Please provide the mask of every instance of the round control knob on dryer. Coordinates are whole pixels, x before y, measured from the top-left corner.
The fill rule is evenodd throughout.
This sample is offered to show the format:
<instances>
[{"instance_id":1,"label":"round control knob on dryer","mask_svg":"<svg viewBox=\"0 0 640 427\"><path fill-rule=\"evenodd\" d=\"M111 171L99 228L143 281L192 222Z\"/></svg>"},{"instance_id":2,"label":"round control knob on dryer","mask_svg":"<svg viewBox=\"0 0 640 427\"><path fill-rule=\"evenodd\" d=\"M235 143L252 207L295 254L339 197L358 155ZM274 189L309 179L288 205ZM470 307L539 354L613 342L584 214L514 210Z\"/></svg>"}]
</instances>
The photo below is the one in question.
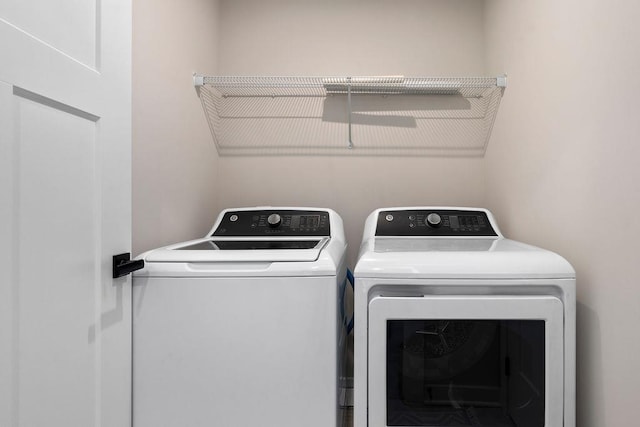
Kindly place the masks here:
<instances>
[{"instance_id":1,"label":"round control knob on dryer","mask_svg":"<svg viewBox=\"0 0 640 427\"><path fill-rule=\"evenodd\" d=\"M268 225L272 228L278 227L281 223L281 215L275 213L268 216L267 221Z\"/></svg>"},{"instance_id":2,"label":"round control knob on dryer","mask_svg":"<svg viewBox=\"0 0 640 427\"><path fill-rule=\"evenodd\" d=\"M439 214L435 213L431 213L427 216L426 220L426 224L431 227L436 228L441 226L442 222L441 217Z\"/></svg>"}]
</instances>

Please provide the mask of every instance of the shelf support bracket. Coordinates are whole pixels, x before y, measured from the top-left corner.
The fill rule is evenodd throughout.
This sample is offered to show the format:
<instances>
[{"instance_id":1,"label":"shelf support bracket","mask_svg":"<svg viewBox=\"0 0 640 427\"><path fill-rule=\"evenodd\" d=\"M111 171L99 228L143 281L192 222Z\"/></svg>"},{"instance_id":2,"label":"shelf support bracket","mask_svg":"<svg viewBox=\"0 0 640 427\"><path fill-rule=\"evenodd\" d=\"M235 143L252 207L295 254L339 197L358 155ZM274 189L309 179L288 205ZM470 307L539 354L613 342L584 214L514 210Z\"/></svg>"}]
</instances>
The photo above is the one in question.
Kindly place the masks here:
<instances>
[{"instance_id":1,"label":"shelf support bracket","mask_svg":"<svg viewBox=\"0 0 640 427\"><path fill-rule=\"evenodd\" d=\"M503 89L507 87L507 75L505 74L498 76L496 80L496 85L499 87L503 88Z\"/></svg>"},{"instance_id":2,"label":"shelf support bracket","mask_svg":"<svg viewBox=\"0 0 640 427\"><path fill-rule=\"evenodd\" d=\"M204 86L204 76L194 73L193 75L193 79L194 87L198 88L199 87Z\"/></svg>"}]
</instances>

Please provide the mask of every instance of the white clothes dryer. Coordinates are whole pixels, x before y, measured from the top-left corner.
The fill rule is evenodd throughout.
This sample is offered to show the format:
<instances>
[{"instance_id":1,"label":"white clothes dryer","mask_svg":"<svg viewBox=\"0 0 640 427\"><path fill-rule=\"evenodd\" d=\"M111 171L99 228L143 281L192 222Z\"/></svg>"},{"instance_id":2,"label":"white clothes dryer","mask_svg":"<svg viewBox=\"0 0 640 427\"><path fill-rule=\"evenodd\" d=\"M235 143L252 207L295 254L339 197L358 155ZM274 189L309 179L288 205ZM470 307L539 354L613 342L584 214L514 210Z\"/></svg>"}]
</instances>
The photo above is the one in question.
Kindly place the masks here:
<instances>
[{"instance_id":1,"label":"white clothes dryer","mask_svg":"<svg viewBox=\"0 0 640 427\"><path fill-rule=\"evenodd\" d=\"M565 259L552 252L504 238L490 212L483 209L447 207L407 207L375 210L367 219L359 258L355 268L354 315L354 427L405 426L575 427L575 271Z\"/></svg>"},{"instance_id":2,"label":"white clothes dryer","mask_svg":"<svg viewBox=\"0 0 640 427\"><path fill-rule=\"evenodd\" d=\"M146 267L134 274L133 289L133 426L140 427L182 426L197 427L298 426L328 427L342 425L338 404L338 386L345 329L338 308L346 276L345 250L346 246L341 218L333 210L316 208L261 207L255 208L228 209L222 212L206 237L153 250L140 256Z\"/></svg>"}]
</instances>

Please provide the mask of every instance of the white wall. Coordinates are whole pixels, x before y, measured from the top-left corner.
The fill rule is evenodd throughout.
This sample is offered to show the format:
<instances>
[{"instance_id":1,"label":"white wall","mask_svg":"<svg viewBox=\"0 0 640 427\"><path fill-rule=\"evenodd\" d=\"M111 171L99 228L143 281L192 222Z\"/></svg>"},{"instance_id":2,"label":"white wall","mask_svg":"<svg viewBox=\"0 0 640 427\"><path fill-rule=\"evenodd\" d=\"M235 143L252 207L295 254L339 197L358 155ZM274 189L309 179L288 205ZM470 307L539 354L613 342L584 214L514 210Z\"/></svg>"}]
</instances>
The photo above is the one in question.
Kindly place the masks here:
<instances>
[{"instance_id":1,"label":"white wall","mask_svg":"<svg viewBox=\"0 0 640 427\"><path fill-rule=\"evenodd\" d=\"M640 28L636 21L640 14L640 4L635 1L536 1L488 0L485 7L488 74L505 71L509 72L509 85L503 99L486 157L487 201L507 235L555 250L569 259L578 272L578 427L592 427L638 425L637 407L640 402L640 334L637 329L640 324L640 270L635 268L640 260L640 246L636 243L640 232L640 126L638 100L640 90Z\"/></svg>"},{"instance_id":2,"label":"white wall","mask_svg":"<svg viewBox=\"0 0 640 427\"><path fill-rule=\"evenodd\" d=\"M484 70L483 2L475 0L396 0L311 1L287 0L222 0L220 4L219 71L220 75L392 75L421 76L482 75ZM482 158L445 158L292 156L288 157L220 157L216 179L222 183L217 192L217 206L226 207L260 204L281 205L306 205L335 208L343 218L350 247L349 264L354 266L365 217L375 208L394 205L459 204L469 205L482 204L484 193Z\"/></svg>"},{"instance_id":3,"label":"white wall","mask_svg":"<svg viewBox=\"0 0 640 427\"><path fill-rule=\"evenodd\" d=\"M200 103L192 84L191 73L216 74L216 61L218 9L217 0L192 0L186 1L158 0L134 0L133 6L133 250L135 254L151 248L204 235L210 228L217 214L215 204L217 157Z\"/></svg>"}]
</instances>

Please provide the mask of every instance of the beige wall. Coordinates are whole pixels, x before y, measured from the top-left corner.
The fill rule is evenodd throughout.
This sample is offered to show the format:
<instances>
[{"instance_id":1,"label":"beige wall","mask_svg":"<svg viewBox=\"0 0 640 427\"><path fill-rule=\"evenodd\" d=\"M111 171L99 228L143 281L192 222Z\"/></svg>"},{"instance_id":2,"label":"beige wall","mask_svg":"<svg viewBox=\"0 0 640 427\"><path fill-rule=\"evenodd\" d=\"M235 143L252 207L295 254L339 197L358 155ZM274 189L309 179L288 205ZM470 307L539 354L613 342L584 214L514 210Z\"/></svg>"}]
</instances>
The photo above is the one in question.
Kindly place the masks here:
<instances>
[{"instance_id":1,"label":"beige wall","mask_svg":"<svg viewBox=\"0 0 640 427\"><path fill-rule=\"evenodd\" d=\"M217 187L217 157L200 103L191 80L191 73L216 74L216 60L218 9L217 0L134 0L133 5L133 250L135 254L158 246L201 236L208 231L217 214L214 197Z\"/></svg>"},{"instance_id":2,"label":"beige wall","mask_svg":"<svg viewBox=\"0 0 640 427\"><path fill-rule=\"evenodd\" d=\"M354 0L350 1L236 0L214 0L168 1L134 0L134 87L133 208L134 252L204 234L221 208L259 204L328 206L338 210L345 220L352 267L365 216L377 206L437 204L486 205L494 211L506 235L555 250L567 257L578 271L578 426L587 427L634 425L640 385L638 326L640 322L640 273L633 268L640 256L634 237L640 236L640 221L634 216L640 206L640 121L636 101L640 86L640 30L635 21L640 14L637 2L472 0ZM209 74L270 75L386 75L495 75L507 71L510 78L485 159L369 157L218 157L189 77L193 71Z\"/></svg>"},{"instance_id":3,"label":"beige wall","mask_svg":"<svg viewBox=\"0 0 640 427\"><path fill-rule=\"evenodd\" d=\"M240 75L402 75L408 76L439 75L474 75L483 71L483 2L474 0L260 0L220 0L220 25L219 70L221 74Z\"/></svg>"},{"instance_id":4,"label":"beige wall","mask_svg":"<svg viewBox=\"0 0 640 427\"><path fill-rule=\"evenodd\" d=\"M487 68L488 73L507 71L510 78L486 156L487 203L496 215L506 235L558 251L569 259L578 272L578 427L613 427L638 424L637 407L640 402L640 331L640 270L635 268L640 260L640 247L637 242L640 235L640 126L638 101L640 83L640 28L637 24L640 8L637 1L532 1L492 0L486 2Z\"/></svg>"},{"instance_id":5,"label":"beige wall","mask_svg":"<svg viewBox=\"0 0 640 427\"><path fill-rule=\"evenodd\" d=\"M221 0L220 7L219 73L223 75L392 75L420 76L482 75L484 69L483 2L475 0L396 0L310 1L288 0ZM292 156L288 157L223 157L219 159L217 181L223 183L217 190L217 207L227 207L259 204L282 205L308 205L333 208L343 216L349 245L349 264L354 265L365 218L374 208L397 205L454 204L482 204L484 194L482 159L416 158L388 157Z\"/></svg>"}]
</instances>

